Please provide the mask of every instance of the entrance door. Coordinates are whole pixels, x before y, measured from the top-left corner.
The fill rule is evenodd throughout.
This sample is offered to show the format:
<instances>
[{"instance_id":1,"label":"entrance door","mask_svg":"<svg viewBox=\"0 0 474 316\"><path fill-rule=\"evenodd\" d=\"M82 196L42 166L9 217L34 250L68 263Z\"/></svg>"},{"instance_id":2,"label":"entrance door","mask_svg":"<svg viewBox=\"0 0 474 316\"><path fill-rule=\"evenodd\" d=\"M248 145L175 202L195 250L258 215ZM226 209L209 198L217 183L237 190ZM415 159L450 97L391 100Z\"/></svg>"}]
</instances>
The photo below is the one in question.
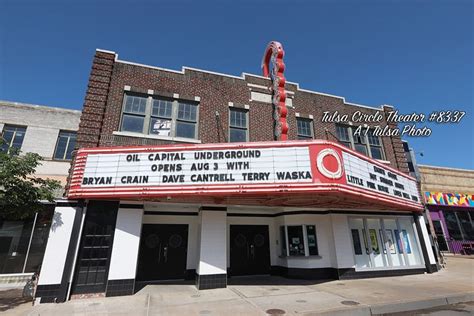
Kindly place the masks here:
<instances>
[{"instance_id":1,"label":"entrance door","mask_svg":"<svg viewBox=\"0 0 474 316\"><path fill-rule=\"evenodd\" d=\"M142 228L139 253L137 276L137 281L169 280L174 279L184 279L186 270L187 247L188 231L188 225L166 224L144 224Z\"/></svg>"},{"instance_id":2,"label":"entrance door","mask_svg":"<svg viewBox=\"0 0 474 316\"><path fill-rule=\"evenodd\" d=\"M270 274L270 259L268 226L262 225L230 225L230 272L232 276L241 275L245 275Z\"/></svg>"},{"instance_id":3,"label":"entrance door","mask_svg":"<svg viewBox=\"0 0 474 316\"><path fill-rule=\"evenodd\" d=\"M119 203L112 201L90 201L87 207L87 211L84 224L80 246L77 259L76 269L71 290L72 294L102 293L106 291L106 287L111 256L115 229L115 225Z\"/></svg>"}]
</instances>

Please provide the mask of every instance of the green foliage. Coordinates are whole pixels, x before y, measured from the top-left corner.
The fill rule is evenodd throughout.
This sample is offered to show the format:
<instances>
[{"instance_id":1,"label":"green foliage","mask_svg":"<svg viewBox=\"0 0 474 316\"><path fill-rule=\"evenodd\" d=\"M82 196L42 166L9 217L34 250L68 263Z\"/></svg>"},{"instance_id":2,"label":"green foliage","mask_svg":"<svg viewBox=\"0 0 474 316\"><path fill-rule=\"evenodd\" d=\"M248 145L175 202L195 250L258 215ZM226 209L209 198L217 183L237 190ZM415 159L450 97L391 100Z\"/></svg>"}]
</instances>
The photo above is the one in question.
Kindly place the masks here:
<instances>
[{"instance_id":1,"label":"green foliage","mask_svg":"<svg viewBox=\"0 0 474 316\"><path fill-rule=\"evenodd\" d=\"M61 185L59 181L48 179L42 179L34 176L36 168L40 165L43 158L39 155L35 153L28 153L20 155L18 151L13 153L11 148L9 154L5 151L0 150L0 217L14 219L23 219L32 216L35 212L43 210L43 206L39 201L48 201L53 202L54 198L54 191L60 189Z\"/></svg>"}]
</instances>

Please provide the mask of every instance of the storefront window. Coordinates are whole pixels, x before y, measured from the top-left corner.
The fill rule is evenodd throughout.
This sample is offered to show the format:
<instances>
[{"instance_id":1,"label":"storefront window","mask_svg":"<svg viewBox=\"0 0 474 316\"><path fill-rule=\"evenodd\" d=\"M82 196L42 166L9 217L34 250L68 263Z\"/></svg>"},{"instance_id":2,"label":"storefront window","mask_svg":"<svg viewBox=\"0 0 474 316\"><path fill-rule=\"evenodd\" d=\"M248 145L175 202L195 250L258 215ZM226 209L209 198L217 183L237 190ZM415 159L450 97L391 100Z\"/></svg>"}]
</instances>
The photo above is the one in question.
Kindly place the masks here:
<instances>
[{"instance_id":1,"label":"storefront window","mask_svg":"<svg viewBox=\"0 0 474 316\"><path fill-rule=\"evenodd\" d=\"M30 247L28 254L28 257L26 261L25 272L35 272L40 271L41 266L45 250L47 243L52 220L54 211L51 207L51 209L45 210L39 213L36 222Z\"/></svg>"},{"instance_id":2,"label":"storefront window","mask_svg":"<svg viewBox=\"0 0 474 316\"><path fill-rule=\"evenodd\" d=\"M381 267L388 266L386 257L383 252L383 241L380 234L381 228L379 219L367 219L367 225L369 236L369 241L371 254L373 258L374 266L377 267Z\"/></svg>"},{"instance_id":3,"label":"storefront window","mask_svg":"<svg viewBox=\"0 0 474 316\"><path fill-rule=\"evenodd\" d=\"M33 219L22 221L14 221L4 220L0 228L0 273L4 274L7 273L22 273L32 229Z\"/></svg>"},{"instance_id":4,"label":"storefront window","mask_svg":"<svg viewBox=\"0 0 474 316\"><path fill-rule=\"evenodd\" d=\"M469 215L467 212L463 211L456 211L457 215L463 234L465 240L474 240L474 232Z\"/></svg>"},{"instance_id":5,"label":"storefront window","mask_svg":"<svg viewBox=\"0 0 474 316\"><path fill-rule=\"evenodd\" d=\"M463 238L455 213L450 211L443 211L444 216L450 237L454 239L455 240L462 240Z\"/></svg>"},{"instance_id":6,"label":"storefront window","mask_svg":"<svg viewBox=\"0 0 474 316\"><path fill-rule=\"evenodd\" d=\"M318 250L316 229L314 225L300 225L296 226L281 226L280 229L281 251L283 256L302 256L319 255Z\"/></svg>"},{"instance_id":7,"label":"storefront window","mask_svg":"<svg viewBox=\"0 0 474 316\"><path fill-rule=\"evenodd\" d=\"M305 251L302 226L288 226L287 229L288 235L289 251L289 255L292 256L303 256L305 255Z\"/></svg>"},{"instance_id":8,"label":"storefront window","mask_svg":"<svg viewBox=\"0 0 474 316\"><path fill-rule=\"evenodd\" d=\"M349 223L351 230L351 234L354 252L356 264L356 267L361 268L371 268L371 261L369 255L370 253L367 238L366 231L364 227L363 219L350 218Z\"/></svg>"},{"instance_id":9,"label":"storefront window","mask_svg":"<svg viewBox=\"0 0 474 316\"><path fill-rule=\"evenodd\" d=\"M411 219L407 218L402 218L398 220L400 225L401 233L397 232L398 237L399 239L398 244L400 244L400 239L407 255L409 265L420 265L422 264L419 250L418 245L413 227L413 223Z\"/></svg>"},{"instance_id":10,"label":"storefront window","mask_svg":"<svg viewBox=\"0 0 474 316\"><path fill-rule=\"evenodd\" d=\"M309 255L318 255L317 239L315 227L314 225L307 225L306 228L306 232L307 236L308 244Z\"/></svg>"},{"instance_id":11,"label":"storefront window","mask_svg":"<svg viewBox=\"0 0 474 316\"><path fill-rule=\"evenodd\" d=\"M413 220L410 218L349 218L350 235L351 235L356 268L398 268L404 266L418 266L422 264L421 255L413 226Z\"/></svg>"},{"instance_id":12,"label":"storefront window","mask_svg":"<svg viewBox=\"0 0 474 316\"><path fill-rule=\"evenodd\" d=\"M34 217L24 220L17 221L17 220L0 219L0 274L38 272L42 261L51 223L52 213L52 208L39 213L33 230Z\"/></svg>"},{"instance_id":13,"label":"storefront window","mask_svg":"<svg viewBox=\"0 0 474 316\"><path fill-rule=\"evenodd\" d=\"M388 254L393 266L404 266L404 259L403 252L397 249L397 237L398 229L397 224L395 219L384 219L383 221L385 229L384 244L385 242L385 253L388 249Z\"/></svg>"}]
</instances>

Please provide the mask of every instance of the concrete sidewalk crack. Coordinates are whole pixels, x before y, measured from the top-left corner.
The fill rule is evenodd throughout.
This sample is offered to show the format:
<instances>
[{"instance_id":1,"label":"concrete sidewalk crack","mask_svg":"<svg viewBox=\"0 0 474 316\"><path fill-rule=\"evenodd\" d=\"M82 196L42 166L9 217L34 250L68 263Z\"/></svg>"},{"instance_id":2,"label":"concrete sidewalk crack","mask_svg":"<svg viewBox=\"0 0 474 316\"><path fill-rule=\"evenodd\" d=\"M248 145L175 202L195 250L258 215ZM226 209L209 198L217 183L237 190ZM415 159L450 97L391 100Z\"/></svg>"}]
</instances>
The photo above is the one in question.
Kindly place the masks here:
<instances>
[{"instance_id":1,"label":"concrete sidewalk crack","mask_svg":"<svg viewBox=\"0 0 474 316\"><path fill-rule=\"evenodd\" d=\"M147 294L147 316L149 315L150 303L151 295L149 294Z\"/></svg>"},{"instance_id":2,"label":"concrete sidewalk crack","mask_svg":"<svg viewBox=\"0 0 474 316\"><path fill-rule=\"evenodd\" d=\"M240 298L254 307L258 310L262 312L263 315L267 315L268 314L257 305L250 300L242 293L237 289L233 288L228 288L232 291L237 294Z\"/></svg>"}]
</instances>

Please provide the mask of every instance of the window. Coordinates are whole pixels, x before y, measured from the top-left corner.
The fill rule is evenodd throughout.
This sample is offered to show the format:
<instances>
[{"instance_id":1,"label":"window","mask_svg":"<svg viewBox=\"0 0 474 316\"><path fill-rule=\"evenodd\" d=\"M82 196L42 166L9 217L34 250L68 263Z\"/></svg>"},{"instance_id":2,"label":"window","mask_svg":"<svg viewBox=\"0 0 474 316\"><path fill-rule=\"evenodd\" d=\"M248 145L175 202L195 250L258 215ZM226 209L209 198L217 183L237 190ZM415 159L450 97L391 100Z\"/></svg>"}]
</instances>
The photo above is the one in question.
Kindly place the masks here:
<instances>
[{"instance_id":1,"label":"window","mask_svg":"<svg viewBox=\"0 0 474 316\"><path fill-rule=\"evenodd\" d=\"M131 95L125 95L122 118L121 131L169 137L174 137L189 138L193 139L197 138L198 105L193 103L154 97L143 97Z\"/></svg>"},{"instance_id":2,"label":"window","mask_svg":"<svg viewBox=\"0 0 474 316\"><path fill-rule=\"evenodd\" d=\"M125 104L124 108L124 112L122 120L122 131L141 133L143 132L144 125L146 112L146 98L134 96L127 95Z\"/></svg>"},{"instance_id":3,"label":"window","mask_svg":"<svg viewBox=\"0 0 474 316\"><path fill-rule=\"evenodd\" d=\"M318 251L316 230L314 225L298 225L294 226L280 226L280 232L281 252L283 256L303 256L318 255Z\"/></svg>"},{"instance_id":4,"label":"window","mask_svg":"<svg viewBox=\"0 0 474 316\"><path fill-rule=\"evenodd\" d=\"M196 114L196 106L192 104L179 102L178 105L178 115L176 125L176 136L178 137L191 138L195 138Z\"/></svg>"},{"instance_id":5,"label":"window","mask_svg":"<svg viewBox=\"0 0 474 316\"><path fill-rule=\"evenodd\" d=\"M64 131L60 131L58 137L57 143L54 155L54 159L59 160L71 160L72 158L72 152L74 149L76 141L76 133L74 132Z\"/></svg>"},{"instance_id":6,"label":"window","mask_svg":"<svg viewBox=\"0 0 474 316\"><path fill-rule=\"evenodd\" d=\"M165 100L153 99L152 103L152 107L151 120L149 134L165 136L170 136L171 132L172 114L172 109L173 105L171 101Z\"/></svg>"},{"instance_id":7,"label":"window","mask_svg":"<svg viewBox=\"0 0 474 316\"><path fill-rule=\"evenodd\" d=\"M248 122L247 118L248 112L247 110L237 109L231 108L229 111L229 142L246 142L248 139Z\"/></svg>"},{"instance_id":8,"label":"window","mask_svg":"<svg viewBox=\"0 0 474 316\"><path fill-rule=\"evenodd\" d=\"M443 211L443 213L450 237L454 239L455 240L463 240L463 236L461 232L461 228L456 217L456 216L455 212L449 211Z\"/></svg>"},{"instance_id":9,"label":"window","mask_svg":"<svg viewBox=\"0 0 474 316\"><path fill-rule=\"evenodd\" d=\"M46 207L34 215L23 220L19 220L6 218L0 218L0 274L15 273L28 273L38 271L42 261L52 220L54 207Z\"/></svg>"},{"instance_id":10,"label":"window","mask_svg":"<svg viewBox=\"0 0 474 316\"><path fill-rule=\"evenodd\" d=\"M381 142L379 137L374 135L372 130L370 129L367 134L368 142L370 147L371 157L375 159L379 159L382 160L383 158L383 154Z\"/></svg>"},{"instance_id":11,"label":"window","mask_svg":"<svg viewBox=\"0 0 474 316\"><path fill-rule=\"evenodd\" d=\"M474 240L474 231L473 226L471 222L471 219L468 212L466 211L456 211L457 215L463 234L465 240Z\"/></svg>"},{"instance_id":12,"label":"window","mask_svg":"<svg viewBox=\"0 0 474 316\"><path fill-rule=\"evenodd\" d=\"M298 118L296 119L297 123L297 138L301 140L309 139L313 139L313 135L312 120L308 119Z\"/></svg>"},{"instance_id":13,"label":"window","mask_svg":"<svg viewBox=\"0 0 474 316\"><path fill-rule=\"evenodd\" d=\"M360 135L353 135L357 127L336 124L336 132L340 143L347 147L355 150L363 154L371 157L375 159L384 160L384 155L382 145L380 137L374 135L374 130L369 129L366 134L366 129L362 129Z\"/></svg>"},{"instance_id":14,"label":"window","mask_svg":"<svg viewBox=\"0 0 474 316\"><path fill-rule=\"evenodd\" d=\"M365 155L368 156L368 152L367 149L365 136L361 134L362 135L353 135L353 140L354 148L356 151Z\"/></svg>"},{"instance_id":15,"label":"window","mask_svg":"<svg viewBox=\"0 0 474 316\"><path fill-rule=\"evenodd\" d=\"M356 271L359 269L379 269L385 267L390 267L397 268L405 266L420 266L422 263L422 253L417 238L416 229L414 229L414 219L402 216L396 217L351 217L348 218L349 226L349 232L352 238L353 252Z\"/></svg>"},{"instance_id":16,"label":"window","mask_svg":"<svg viewBox=\"0 0 474 316\"><path fill-rule=\"evenodd\" d=\"M352 149L351 142L349 135L349 127L338 125L336 125L336 128L337 136L340 142L345 146Z\"/></svg>"},{"instance_id":17,"label":"window","mask_svg":"<svg viewBox=\"0 0 474 316\"><path fill-rule=\"evenodd\" d=\"M408 144L406 141L402 141L404 150L404 152L408 153L409 152L410 152Z\"/></svg>"},{"instance_id":18,"label":"window","mask_svg":"<svg viewBox=\"0 0 474 316\"><path fill-rule=\"evenodd\" d=\"M443 211L443 213L446 223L450 237L456 240L474 240L474 231L472 219L470 213L472 212L462 211Z\"/></svg>"},{"instance_id":19,"label":"window","mask_svg":"<svg viewBox=\"0 0 474 316\"><path fill-rule=\"evenodd\" d=\"M314 225L306 225L306 232L307 236L308 244L309 255L318 255L317 239L315 227Z\"/></svg>"},{"instance_id":20,"label":"window","mask_svg":"<svg viewBox=\"0 0 474 316\"><path fill-rule=\"evenodd\" d=\"M26 131L26 127L9 125L5 125L3 130L2 137L4 141L1 149L2 151L6 151L10 153L20 150L23 142Z\"/></svg>"}]
</instances>

